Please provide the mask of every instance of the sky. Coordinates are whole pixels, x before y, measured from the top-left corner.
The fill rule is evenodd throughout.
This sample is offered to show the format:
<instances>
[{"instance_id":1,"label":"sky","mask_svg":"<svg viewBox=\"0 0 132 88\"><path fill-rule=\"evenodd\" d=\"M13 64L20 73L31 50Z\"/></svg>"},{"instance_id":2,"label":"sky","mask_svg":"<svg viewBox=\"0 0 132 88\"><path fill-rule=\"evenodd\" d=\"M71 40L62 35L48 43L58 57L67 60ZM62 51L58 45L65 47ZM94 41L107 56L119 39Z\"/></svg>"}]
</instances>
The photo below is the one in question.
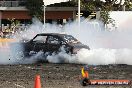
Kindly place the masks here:
<instances>
[{"instance_id":1,"label":"sky","mask_svg":"<svg viewBox=\"0 0 132 88\"><path fill-rule=\"evenodd\" d=\"M117 3L121 2L119 1L121 0L117 0ZM124 0L122 0L122 3L121 4L125 3L124 2ZM106 0L102 0L100 1L104 1Z\"/></svg>"},{"instance_id":2,"label":"sky","mask_svg":"<svg viewBox=\"0 0 132 88\"><path fill-rule=\"evenodd\" d=\"M65 2L69 0L43 0L45 1L45 5L48 5L56 3Z\"/></svg>"},{"instance_id":3,"label":"sky","mask_svg":"<svg viewBox=\"0 0 132 88\"><path fill-rule=\"evenodd\" d=\"M65 2L70 0L43 0L45 3L45 5L48 5L56 3ZM117 0L117 2L118 4L120 0ZM124 2L124 0L122 0L122 5ZM102 0L100 1L104 1L106 0Z\"/></svg>"},{"instance_id":4,"label":"sky","mask_svg":"<svg viewBox=\"0 0 132 88\"><path fill-rule=\"evenodd\" d=\"M56 3L65 2L69 0L43 0L45 1L45 5L47 5ZM122 0L122 5L124 2L124 0ZM116 3L119 3L120 0L116 0L119 1ZM102 0L100 1L104 1L106 0Z\"/></svg>"}]
</instances>

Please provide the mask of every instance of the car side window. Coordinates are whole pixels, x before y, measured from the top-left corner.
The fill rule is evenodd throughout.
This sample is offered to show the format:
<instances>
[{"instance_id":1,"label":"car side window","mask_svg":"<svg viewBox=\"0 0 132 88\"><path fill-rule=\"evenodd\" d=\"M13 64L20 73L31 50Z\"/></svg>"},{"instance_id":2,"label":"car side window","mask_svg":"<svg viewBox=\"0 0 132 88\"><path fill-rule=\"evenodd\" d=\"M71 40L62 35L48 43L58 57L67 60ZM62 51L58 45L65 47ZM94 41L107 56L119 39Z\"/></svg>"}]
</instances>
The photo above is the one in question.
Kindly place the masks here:
<instances>
[{"instance_id":1,"label":"car side window","mask_svg":"<svg viewBox=\"0 0 132 88\"><path fill-rule=\"evenodd\" d=\"M60 44L60 42L58 38L51 36L49 36L47 42L47 43L52 44Z\"/></svg>"},{"instance_id":2,"label":"car side window","mask_svg":"<svg viewBox=\"0 0 132 88\"><path fill-rule=\"evenodd\" d=\"M33 42L40 43L46 43L47 36L37 36L33 41Z\"/></svg>"},{"instance_id":3,"label":"car side window","mask_svg":"<svg viewBox=\"0 0 132 88\"><path fill-rule=\"evenodd\" d=\"M62 41L61 42L62 45L66 45L66 42Z\"/></svg>"}]
</instances>

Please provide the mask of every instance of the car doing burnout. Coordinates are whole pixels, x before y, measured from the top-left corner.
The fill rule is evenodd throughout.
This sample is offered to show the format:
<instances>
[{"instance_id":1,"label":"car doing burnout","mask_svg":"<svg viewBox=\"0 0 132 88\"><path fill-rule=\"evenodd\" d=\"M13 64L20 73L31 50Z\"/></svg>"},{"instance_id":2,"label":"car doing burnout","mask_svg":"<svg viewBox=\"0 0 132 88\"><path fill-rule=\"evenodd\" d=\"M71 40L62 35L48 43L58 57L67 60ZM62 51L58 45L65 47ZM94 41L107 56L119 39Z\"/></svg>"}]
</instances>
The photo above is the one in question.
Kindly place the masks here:
<instances>
[{"instance_id":1,"label":"car doing burnout","mask_svg":"<svg viewBox=\"0 0 132 88\"><path fill-rule=\"evenodd\" d=\"M70 35L65 34L51 33L40 33L42 34L37 34L34 38L27 42L21 42L20 46L21 45L22 45L24 54L24 56L31 56L29 55L31 51L36 52L36 53L41 51L45 53L48 52L49 54L56 53L60 52L61 51L61 47L63 47L66 53L77 54L77 50L78 51L83 48L87 49L91 49L88 46L83 44L77 40L77 39Z\"/></svg>"}]
</instances>

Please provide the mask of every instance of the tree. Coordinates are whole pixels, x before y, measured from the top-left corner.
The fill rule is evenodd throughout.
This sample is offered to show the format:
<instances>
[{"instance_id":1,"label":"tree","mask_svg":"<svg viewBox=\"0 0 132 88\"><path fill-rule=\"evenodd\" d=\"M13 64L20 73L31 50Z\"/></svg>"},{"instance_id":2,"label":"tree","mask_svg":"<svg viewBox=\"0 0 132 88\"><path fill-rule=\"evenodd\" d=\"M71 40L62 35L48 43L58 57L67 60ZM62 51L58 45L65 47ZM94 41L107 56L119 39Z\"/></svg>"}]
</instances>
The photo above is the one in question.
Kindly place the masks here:
<instances>
[{"instance_id":1,"label":"tree","mask_svg":"<svg viewBox=\"0 0 132 88\"><path fill-rule=\"evenodd\" d=\"M42 20L43 16L43 0L26 0L26 8L29 10L29 14L31 17L35 17L39 19L40 20Z\"/></svg>"},{"instance_id":2,"label":"tree","mask_svg":"<svg viewBox=\"0 0 132 88\"><path fill-rule=\"evenodd\" d=\"M122 6L125 5L126 6L128 10L132 9L132 1L130 0L126 0L124 1L126 2L122 3L123 0L105 0L105 2L104 2L101 0L81 0L81 8L86 9L86 10L91 12L94 11L100 10L100 13L101 19L104 23L106 25L110 23L113 23L114 21L114 20L110 18L110 16L109 12L113 10L123 10ZM77 2L79 0L73 0ZM116 2L119 1L118 3Z\"/></svg>"},{"instance_id":3,"label":"tree","mask_svg":"<svg viewBox=\"0 0 132 88\"><path fill-rule=\"evenodd\" d=\"M9 18L6 20L10 21L10 27L6 29L6 31L10 32L13 31L11 32L19 31L18 28L19 30L20 21L15 19L16 18L9 19Z\"/></svg>"}]
</instances>

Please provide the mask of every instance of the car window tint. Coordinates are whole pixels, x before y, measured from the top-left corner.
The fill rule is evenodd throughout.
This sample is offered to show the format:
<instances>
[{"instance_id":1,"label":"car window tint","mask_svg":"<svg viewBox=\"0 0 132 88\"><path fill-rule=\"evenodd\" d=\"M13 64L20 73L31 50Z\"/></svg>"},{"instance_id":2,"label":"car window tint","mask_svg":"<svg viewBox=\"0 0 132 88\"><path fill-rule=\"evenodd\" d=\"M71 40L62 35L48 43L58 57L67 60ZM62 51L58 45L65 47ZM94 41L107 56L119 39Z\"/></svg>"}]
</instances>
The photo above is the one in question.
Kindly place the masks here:
<instances>
[{"instance_id":1,"label":"car window tint","mask_svg":"<svg viewBox=\"0 0 132 88\"><path fill-rule=\"evenodd\" d=\"M58 38L51 36L49 36L47 42L47 43L52 44L60 44L60 42Z\"/></svg>"},{"instance_id":2,"label":"car window tint","mask_svg":"<svg viewBox=\"0 0 132 88\"><path fill-rule=\"evenodd\" d=\"M63 37L66 43L78 43L79 41L72 36L70 35L67 35L63 36Z\"/></svg>"},{"instance_id":3,"label":"car window tint","mask_svg":"<svg viewBox=\"0 0 132 88\"><path fill-rule=\"evenodd\" d=\"M64 45L67 43L63 41L62 42L61 40L61 44Z\"/></svg>"},{"instance_id":4,"label":"car window tint","mask_svg":"<svg viewBox=\"0 0 132 88\"><path fill-rule=\"evenodd\" d=\"M38 36L32 41L39 43L45 43L47 38L47 36Z\"/></svg>"}]
</instances>

